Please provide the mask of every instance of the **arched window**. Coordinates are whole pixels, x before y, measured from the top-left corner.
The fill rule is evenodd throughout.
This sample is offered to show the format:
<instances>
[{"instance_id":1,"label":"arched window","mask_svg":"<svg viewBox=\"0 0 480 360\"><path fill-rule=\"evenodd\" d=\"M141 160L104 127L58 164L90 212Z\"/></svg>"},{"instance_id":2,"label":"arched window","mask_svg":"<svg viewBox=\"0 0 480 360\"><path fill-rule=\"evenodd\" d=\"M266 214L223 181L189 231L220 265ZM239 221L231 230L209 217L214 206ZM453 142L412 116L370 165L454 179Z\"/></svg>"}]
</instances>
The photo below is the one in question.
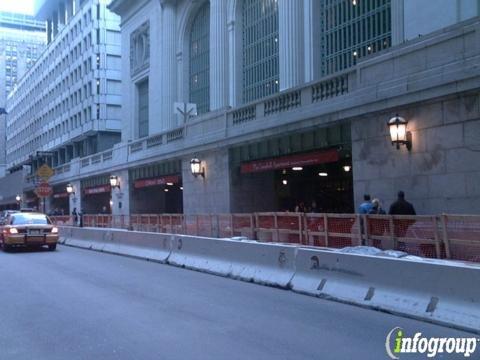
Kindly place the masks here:
<instances>
[{"instance_id":1,"label":"arched window","mask_svg":"<svg viewBox=\"0 0 480 360\"><path fill-rule=\"evenodd\" d=\"M243 43L243 102L249 102L276 93L279 89L279 57L278 34L279 25L278 16L278 0L244 0L242 9L243 29L242 37Z\"/></svg>"},{"instance_id":2,"label":"arched window","mask_svg":"<svg viewBox=\"0 0 480 360\"><path fill-rule=\"evenodd\" d=\"M209 79L209 62L210 8L208 1L198 12L193 21L190 36L190 57L189 62L190 66L189 73L190 84L189 91L189 102L197 104L197 110L199 114L208 112L210 108Z\"/></svg>"}]
</instances>

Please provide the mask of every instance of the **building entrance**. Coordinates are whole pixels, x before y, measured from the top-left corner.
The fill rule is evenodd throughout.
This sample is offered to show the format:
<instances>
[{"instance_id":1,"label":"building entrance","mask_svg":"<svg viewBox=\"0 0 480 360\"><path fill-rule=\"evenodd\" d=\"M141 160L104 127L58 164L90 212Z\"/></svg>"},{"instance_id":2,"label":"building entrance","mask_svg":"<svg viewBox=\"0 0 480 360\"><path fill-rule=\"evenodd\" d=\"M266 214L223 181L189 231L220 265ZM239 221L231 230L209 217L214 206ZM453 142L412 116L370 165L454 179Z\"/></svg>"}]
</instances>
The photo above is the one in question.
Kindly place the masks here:
<instances>
[{"instance_id":1,"label":"building entrance","mask_svg":"<svg viewBox=\"0 0 480 360\"><path fill-rule=\"evenodd\" d=\"M287 211L341 213L350 213L354 211L353 196L353 181L350 162L350 154L333 149L329 149L256 161L242 164L240 169L243 192L245 199L239 203L252 207L247 211ZM258 207L247 200L256 197L262 199L262 206Z\"/></svg>"},{"instance_id":2,"label":"building entrance","mask_svg":"<svg viewBox=\"0 0 480 360\"><path fill-rule=\"evenodd\" d=\"M133 189L131 203L131 209L133 214L174 214L183 212L183 189L180 175L169 175L153 178L136 180L133 184Z\"/></svg>"}]
</instances>

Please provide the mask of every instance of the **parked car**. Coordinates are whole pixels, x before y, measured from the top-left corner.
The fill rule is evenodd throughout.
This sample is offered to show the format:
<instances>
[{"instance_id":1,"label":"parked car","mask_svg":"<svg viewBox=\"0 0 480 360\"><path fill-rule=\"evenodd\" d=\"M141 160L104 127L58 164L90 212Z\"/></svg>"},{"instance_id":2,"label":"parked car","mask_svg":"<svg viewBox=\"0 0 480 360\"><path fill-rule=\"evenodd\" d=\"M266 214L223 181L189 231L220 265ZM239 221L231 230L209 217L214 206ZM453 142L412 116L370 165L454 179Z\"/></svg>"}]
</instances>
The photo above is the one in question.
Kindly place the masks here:
<instances>
[{"instance_id":1,"label":"parked car","mask_svg":"<svg viewBox=\"0 0 480 360\"><path fill-rule=\"evenodd\" d=\"M52 224L49 218L45 214L29 212L18 212L9 215L6 223L3 228L2 235L2 245L4 251L9 251L12 247L27 246L34 246L41 247L46 245L50 251L55 251L58 240L58 228Z\"/></svg>"}]
</instances>

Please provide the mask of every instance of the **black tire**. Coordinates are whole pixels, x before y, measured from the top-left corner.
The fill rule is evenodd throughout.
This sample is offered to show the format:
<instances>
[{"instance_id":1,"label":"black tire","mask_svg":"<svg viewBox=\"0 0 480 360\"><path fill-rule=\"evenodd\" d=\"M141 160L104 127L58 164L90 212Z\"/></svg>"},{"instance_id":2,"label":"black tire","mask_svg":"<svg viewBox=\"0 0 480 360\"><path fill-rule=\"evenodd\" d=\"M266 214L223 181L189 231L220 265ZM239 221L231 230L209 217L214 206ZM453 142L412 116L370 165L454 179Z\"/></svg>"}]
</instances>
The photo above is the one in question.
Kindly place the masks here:
<instances>
[{"instance_id":1,"label":"black tire","mask_svg":"<svg viewBox=\"0 0 480 360\"><path fill-rule=\"evenodd\" d=\"M50 244L52 245L48 245L49 252L50 251L55 251L56 249L57 244Z\"/></svg>"},{"instance_id":2,"label":"black tire","mask_svg":"<svg viewBox=\"0 0 480 360\"><path fill-rule=\"evenodd\" d=\"M2 245L3 251L6 252L10 252L12 248L11 245L9 245L4 242Z\"/></svg>"}]
</instances>

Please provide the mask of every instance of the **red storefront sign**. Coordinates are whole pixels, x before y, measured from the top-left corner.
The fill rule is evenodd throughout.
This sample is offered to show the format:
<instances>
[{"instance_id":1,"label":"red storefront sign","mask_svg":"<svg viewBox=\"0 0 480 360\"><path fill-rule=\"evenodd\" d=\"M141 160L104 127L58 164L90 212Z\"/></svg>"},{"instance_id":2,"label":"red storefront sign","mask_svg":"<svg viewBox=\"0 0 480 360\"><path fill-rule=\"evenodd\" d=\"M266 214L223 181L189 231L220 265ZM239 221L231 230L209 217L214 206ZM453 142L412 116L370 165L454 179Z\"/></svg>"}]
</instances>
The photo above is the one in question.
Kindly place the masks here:
<instances>
[{"instance_id":1,"label":"red storefront sign","mask_svg":"<svg viewBox=\"0 0 480 360\"><path fill-rule=\"evenodd\" d=\"M166 185L167 183L171 183L176 184L180 182L180 176L176 175L173 175L169 176L165 176L156 178L144 179L136 180L134 183L134 188L142 188L161 185Z\"/></svg>"},{"instance_id":2,"label":"red storefront sign","mask_svg":"<svg viewBox=\"0 0 480 360\"><path fill-rule=\"evenodd\" d=\"M100 186L87 188L84 189L84 194L87 195L91 195L95 194L111 192L111 186L109 185L102 185L104 186Z\"/></svg>"},{"instance_id":3,"label":"red storefront sign","mask_svg":"<svg viewBox=\"0 0 480 360\"><path fill-rule=\"evenodd\" d=\"M338 152L335 148L330 150L318 151L305 154L294 155L256 161L245 163L241 165L241 173L249 173L266 171L290 168L296 166L305 166L321 164L335 162L339 161L340 157Z\"/></svg>"},{"instance_id":4,"label":"red storefront sign","mask_svg":"<svg viewBox=\"0 0 480 360\"><path fill-rule=\"evenodd\" d=\"M57 193L53 194L53 198L57 199L61 198L65 198L69 197L69 194L67 192L63 192L61 193Z\"/></svg>"}]
</instances>

